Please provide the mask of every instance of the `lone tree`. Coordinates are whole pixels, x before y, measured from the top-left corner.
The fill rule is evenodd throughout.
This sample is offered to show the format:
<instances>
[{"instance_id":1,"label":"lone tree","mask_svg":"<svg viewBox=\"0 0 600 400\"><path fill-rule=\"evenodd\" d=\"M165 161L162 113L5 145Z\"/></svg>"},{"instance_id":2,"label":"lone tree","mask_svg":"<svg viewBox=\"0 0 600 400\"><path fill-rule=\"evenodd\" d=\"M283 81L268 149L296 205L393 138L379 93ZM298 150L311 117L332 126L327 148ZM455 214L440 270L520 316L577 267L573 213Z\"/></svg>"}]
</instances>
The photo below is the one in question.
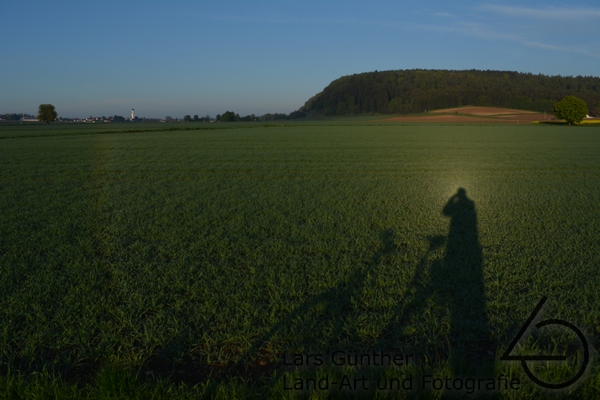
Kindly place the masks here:
<instances>
[{"instance_id":1,"label":"lone tree","mask_svg":"<svg viewBox=\"0 0 600 400\"><path fill-rule=\"evenodd\" d=\"M554 113L557 118L561 119L565 119L568 124L570 125L581 122L588 112L587 105L583 100L574 96L567 96L558 102L554 106Z\"/></svg>"},{"instance_id":2,"label":"lone tree","mask_svg":"<svg viewBox=\"0 0 600 400\"><path fill-rule=\"evenodd\" d=\"M57 113L54 106L51 104L40 104L39 106L37 119L39 120L37 121L42 121L48 124L51 122L55 121L56 117L57 117Z\"/></svg>"}]
</instances>

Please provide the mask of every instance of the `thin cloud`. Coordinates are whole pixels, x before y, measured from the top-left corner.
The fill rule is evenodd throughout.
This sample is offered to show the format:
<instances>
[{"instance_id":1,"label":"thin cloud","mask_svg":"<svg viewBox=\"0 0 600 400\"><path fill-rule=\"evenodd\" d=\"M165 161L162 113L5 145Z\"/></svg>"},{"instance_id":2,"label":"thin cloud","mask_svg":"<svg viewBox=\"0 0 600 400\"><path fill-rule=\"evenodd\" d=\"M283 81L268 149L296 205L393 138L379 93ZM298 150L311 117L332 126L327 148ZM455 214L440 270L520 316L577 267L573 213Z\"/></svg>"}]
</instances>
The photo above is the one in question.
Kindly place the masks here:
<instances>
[{"instance_id":1,"label":"thin cloud","mask_svg":"<svg viewBox=\"0 0 600 400\"><path fill-rule=\"evenodd\" d=\"M600 53L595 53L591 51L585 49L577 48L571 48L562 46L558 46L550 44L535 41L531 41L520 39L519 42L524 45L529 47L533 47L547 50L565 52L569 52L578 53L594 57L600 57Z\"/></svg>"},{"instance_id":2,"label":"thin cloud","mask_svg":"<svg viewBox=\"0 0 600 400\"><path fill-rule=\"evenodd\" d=\"M485 23L460 21L460 15L441 10L436 12L429 13L429 15L436 18L437 23L431 25L410 23L390 20L376 20L349 18L304 18L273 16L262 16L220 15L211 17L216 20L253 23L290 24L345 25L350 26L370 26L399 28L407 30L414 29L453 33L476 37L486 40L498 40L514 42L523 46L558 52L580 53L587 56L600 57L600 53L595 48L569 47L540 41L526 33L513 29L509 33L495 24ZM548 8L538 9L487 4L477 7L477 11L514 18L525 18L541 20L573 21L600 18L600 8ZM422 10L419 14L425 14ZM445 20L445 23L438 23Z\"/></svg>"},{"instance_id":3,"label":"thin cloud","mask_svg":"<svg viewBox=\"0 0 600 400\"><path fill-rule=\"evenodd\" d=\"M457 26L457 32L478 37L483 39L502 40L515 42L525 46L530 47L553 51L578 53L595 57L600 57L600 54L581 48L560 46L528 39L526 37L513 33L509 34L497 31L484 24L474 23L463 23Z\"/></svg>"},{"instance_id":4,"label":"thin cloud","mask_svg":"<svg viewBox=\"0 0 600 400\"><path fill-rule=\"evenodd\" d=\"M594 57L600 57L600 52L596 52L579 47L572 47L560 46L529 39L522 35L515 33L507 33L499 31L486 24L474 22L459 22L447 25L412 25L413 29L420 29L424 30L448 33L452 33L479 38L485 40L496 40L507 41L517 43L523 46L558 52L562 52L577 53Z\"/></svg>"},{"instance_id":5,"label":"thin cloud","mask_svg":"<svg viewBox=\"0 0 600 400\"><path fill-rule=\"evenodd\" d=\"M530 18L545 20L572 20L595 19L600 19L600 8L572 8L571 7L534 9L530 8L493 5L481 5L480 10L513 17Z\"/></svg>"}]
</instances>

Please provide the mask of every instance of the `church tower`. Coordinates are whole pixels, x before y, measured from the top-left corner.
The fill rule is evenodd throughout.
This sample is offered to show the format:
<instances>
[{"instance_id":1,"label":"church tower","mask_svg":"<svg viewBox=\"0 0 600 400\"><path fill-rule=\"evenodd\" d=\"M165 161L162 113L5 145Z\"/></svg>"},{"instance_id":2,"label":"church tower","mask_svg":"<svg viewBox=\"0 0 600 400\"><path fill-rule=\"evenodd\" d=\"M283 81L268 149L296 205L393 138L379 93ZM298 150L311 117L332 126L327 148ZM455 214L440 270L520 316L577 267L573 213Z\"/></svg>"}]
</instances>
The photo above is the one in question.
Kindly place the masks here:
<instances>
[{"instance_id":1,"label":"church tower","mask_svg":"<svg viewBox=\"0 0 600 400\"><path fill-rule=\"evenodd\" d=\"M133 121L135 117L135 113L133 108L131 111L131 116L130 120Z\"/></svg>"}]
</instances>

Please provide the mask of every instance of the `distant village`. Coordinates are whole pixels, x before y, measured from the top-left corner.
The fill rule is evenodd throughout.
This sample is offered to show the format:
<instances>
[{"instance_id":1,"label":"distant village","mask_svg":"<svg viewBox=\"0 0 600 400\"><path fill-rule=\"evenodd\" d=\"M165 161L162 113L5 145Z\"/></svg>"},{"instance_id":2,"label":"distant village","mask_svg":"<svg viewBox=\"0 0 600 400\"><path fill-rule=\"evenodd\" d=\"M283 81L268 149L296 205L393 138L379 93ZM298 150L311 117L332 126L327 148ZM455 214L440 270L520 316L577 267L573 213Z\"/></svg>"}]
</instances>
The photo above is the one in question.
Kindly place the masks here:
<instances>
[{"instance_id":1,"label":"distant village","mask_svg":"<svg viewBox=\"0 0 600 400\"><path fill-rule=\"evenodd\" d=\"M140 118L135 115L135 111L133 108L129 117L125 117L117 115L111 116L90 116L86 118L73 118L57 117L55 122L76 123L101 123L124 122L170 122L179 121L179 119L173 118L168 116L164 119L150 118ZM29 114L5 114L0 116L0 121L5 122L25 122L29 123L36 122L40 122L36 116Z\"/></svg>"},{"instance_id":2,"label":"distant village","mask_svg":"<svg viewBox=\"0 0 600 400\"><path fill-rule=\"evenodd\" d=\"M106 116L99 117L95 117L91 116L86 118L70 118L58 117L55 122L87 123L100 123L123 122L167 122L163 119L143 118L137 118L137 117L132 120L118 116L114 117L104 117ZM23 122L39 122L36 116L22 116L18 121ZM0 116L0 120L4 120L1 118Z\"/></svg>"},{"instance_id":3,"label":"distant village","mask_svg":"<svg viewBox=\"0 0 600 400\"><path fill-rule=\"evenodd\" d=\"M86 118L73 118L57 117L54 122L63 123L113 123L136 122L159 122L163 123L178 122L237 122L264 121L283 120L300 118L306 116L303 112L295 111L289 114L279 113L269 113L261 116L257 116L253 114L243 117L231 111L227 111L222 114L219 114L214 118L208 115L203 117L186 115L182 118L174 118L168 115L164 119L139 117L135 115L135 110L132 109L129 117L125 117L117 115L111 116L90 116ZM0 114L0 123L5 122L36 123L40 122L36 116L30 114L16 113L11 114Z\"/></svg>"}]
</instances>

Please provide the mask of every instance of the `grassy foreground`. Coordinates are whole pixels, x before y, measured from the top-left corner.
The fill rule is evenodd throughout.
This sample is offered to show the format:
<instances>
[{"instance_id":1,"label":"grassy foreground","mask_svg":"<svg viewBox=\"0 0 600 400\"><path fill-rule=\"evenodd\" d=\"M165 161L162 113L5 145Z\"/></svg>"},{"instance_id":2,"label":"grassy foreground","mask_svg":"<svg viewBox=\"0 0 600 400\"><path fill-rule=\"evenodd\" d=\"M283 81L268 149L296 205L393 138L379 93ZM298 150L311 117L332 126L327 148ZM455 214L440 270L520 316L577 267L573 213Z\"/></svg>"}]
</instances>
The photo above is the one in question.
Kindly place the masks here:
<instances>
[{"instance_id":1,"label":"grassy foreground","mask_svg":"<svg viewBox=\"0 0 600 400\"><path fill-rule=\"evenodd\" d=\"M600 397L600 370L596 358L600 327L600 128L555 126L331 125L223 125L202 129L165 131L165 125L148 126L131 132L124 128L75 126L0 126L0 397L116 398L273 397L395 397L469 395L470 389L437 389L434 384L421 384L427 375L451 381L505 376L522 382L518 389L473 390L473 395L523 399L551 395L528 379L519 363L499 360L543 295L549 298L537 321L558 317L584 330L593 357L583 377L559 396L590 399ZM568 354L568 362L529 363L539 377L548 382L564 382L574 375L581 364L577 338L568 331L552 330L530 334L514 354ZM352 366L352 353L412 356L404 365ZM310 390L312 382L327 382L327 389ZM411 390L392 385L412 380ZM356 385L339 387L346 378Z\"/></svg>"}]
</instances>

